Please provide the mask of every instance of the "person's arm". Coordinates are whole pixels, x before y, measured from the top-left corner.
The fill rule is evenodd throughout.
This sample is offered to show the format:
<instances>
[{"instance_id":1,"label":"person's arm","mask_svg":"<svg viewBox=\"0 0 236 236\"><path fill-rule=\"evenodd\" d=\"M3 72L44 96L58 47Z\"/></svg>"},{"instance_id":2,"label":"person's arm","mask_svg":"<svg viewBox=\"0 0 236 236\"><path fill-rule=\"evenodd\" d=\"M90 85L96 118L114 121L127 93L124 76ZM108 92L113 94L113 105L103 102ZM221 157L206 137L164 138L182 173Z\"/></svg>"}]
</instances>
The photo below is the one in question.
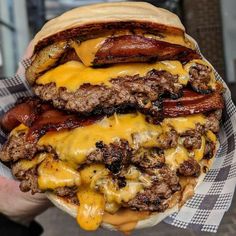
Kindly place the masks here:
<instances>
[{"instance_id":1,"label":"person's arm","mask_svg":"<svg viewBox=\"0 0 236 236\"><path fill-rule=\"evenodd\" d=\"M39 236L43 231L41 226L37 224L34 220L35 217L47 209L51 204L47 198L44 194L37 194L33 195L30 193L24 193L20 191L18 182L14 180L6 178L7 177L0 176L0 235L3 236L24 236Z\"/></svg>"},{"instance_id":2,"label":"person's arm","mask_svg":"<svg viewBox=\"0 0 236 236\"><path fill-rule=\"evenodd\" d=\"M37 222L33 221L27 226L21 224L13 221L11 220L6 216L2 214L0 214L0 235L3 236L39 236L42 234L43 230L43 229Z\"/></svg>"},{"instance_id":3,"label":"person's arm","mask_svg":"<svg viewBox=\"0 0 236 236\"><path fill-rule=\"evenodd\" d=\"M47 209L51 204L50 202L44 194L40 194L38 193L33 195L29 192L25 193L20 191L19 187L19 183L18 181L0 176L0 212L7 216L12 220L21 224L26 225L30 222L38 215Z\"/></svg>"},{"instance_id":4,"label":"person's arm","mask_svg":"<svg viewBox=\"0 0 236 236\"><path fill-rule=\"evenodd\" d=\"M42 229L34 220L34 218L48 208L51 204L47 198L44 194L37 194L33 195L30 193L24 193L20 191L19 187L19 183L15 180L13 180L10 169L0 162L0 236L22 236L20 235L29 236L36 236L41 235ZM31 57L33 50L32 43L31 41L22 59L29 58ZM24 76L26 70L20 62L17 74ZM9 99L8 104L4 105L12 105L12 99ZM3 145L3 140L0 140L0 146Z\"/></svg>"}]
</instances>

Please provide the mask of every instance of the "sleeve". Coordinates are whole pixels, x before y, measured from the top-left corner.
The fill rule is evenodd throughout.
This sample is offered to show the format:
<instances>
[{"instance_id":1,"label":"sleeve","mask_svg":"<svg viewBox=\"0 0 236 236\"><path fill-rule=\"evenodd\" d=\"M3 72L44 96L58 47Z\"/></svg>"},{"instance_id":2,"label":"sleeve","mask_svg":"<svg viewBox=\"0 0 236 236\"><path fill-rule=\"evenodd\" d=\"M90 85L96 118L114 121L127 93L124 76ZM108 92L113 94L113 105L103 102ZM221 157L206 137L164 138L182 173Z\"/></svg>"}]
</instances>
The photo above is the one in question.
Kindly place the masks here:
<instances>
[{"instance_id":1,"label":"sleeve","mask_svg":"<svg viewBox=\"0 0 236 236\"><path fill-rule=\"evenodd\" d=\"M31 222L29 226L28 227L17 223L12 221L5 216L1 214L0 215L0 235L3 236L39 236L42 234L43 230L43 228L36 222L35 221Z\"/></svg>"}]
</instances>

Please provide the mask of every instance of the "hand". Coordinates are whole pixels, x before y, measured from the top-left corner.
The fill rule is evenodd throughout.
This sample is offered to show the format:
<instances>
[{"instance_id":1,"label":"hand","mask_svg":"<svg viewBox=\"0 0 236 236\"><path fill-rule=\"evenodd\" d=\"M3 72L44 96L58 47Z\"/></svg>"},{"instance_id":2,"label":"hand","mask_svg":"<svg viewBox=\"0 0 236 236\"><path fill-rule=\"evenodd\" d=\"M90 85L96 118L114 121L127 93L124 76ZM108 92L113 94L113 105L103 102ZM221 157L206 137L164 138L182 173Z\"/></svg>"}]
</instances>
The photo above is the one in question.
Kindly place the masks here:
<instances>
[{"instance_id":1,"label":"hand","mask_svg":"<svg viewBox=\"0 0 236 236\"><path fill-rule=\"evenodd\" d=\"M20 191L19 186L19 181L14 180L9 169L0 162L0 213L2 213L14 221L22 224L27 225L38 215L44 211L52 205L45 195L46 194L37 194L33 195L30 193L24 193ZM28 58L32 55L33 49L33 44L31 41L22 59ZM24 74L25 70L23 66L20 63L17 73ZM9 102L12 103L11 99Z\"/></svg>"},{"instance_id":2,"label":"hand","mask_svg":"<svg viewBox=\"0 0 236 236\"><path fill-rule=\"evenodd\" d=\"M19 187L19 183L15 180L0 176L0 213L2 213L14 221L22 224L27 225L38 215L44 211L51 206L50 202L44 194L37 194L33 195L30 193L24 193L20 191Z\"/></svg>"}]
</instances>

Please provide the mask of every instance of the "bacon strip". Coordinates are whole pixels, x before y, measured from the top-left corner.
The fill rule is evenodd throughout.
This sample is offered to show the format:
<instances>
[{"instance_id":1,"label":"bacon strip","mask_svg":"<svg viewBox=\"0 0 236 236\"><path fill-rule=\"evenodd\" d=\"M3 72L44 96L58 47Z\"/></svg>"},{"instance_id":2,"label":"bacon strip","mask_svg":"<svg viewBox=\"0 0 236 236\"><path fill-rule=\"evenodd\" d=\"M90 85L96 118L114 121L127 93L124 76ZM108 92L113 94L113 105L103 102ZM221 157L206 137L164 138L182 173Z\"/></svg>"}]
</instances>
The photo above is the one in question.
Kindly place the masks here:
<instances>
[{"instance_id":1,"label":"bacon strip","mask_svg":"<svg viewBox=\"0 0 236 236\"><path fill-rule=\"evenodd\" d=\"M118 63L125 62L146 62L154 60L178 60L182 62L186 62L193 59L199 59L200 55L195 51L186 47L180 45L168 43L166 42L138 35L121 35L123 36L111 37L106 39L97 52L94 60L93 65L97 66L98 65Z\"/></svg>"},{"instance_id":2,"label":"bacon strip","mask_svg":"<svg viewBox=\"0 0 236 236\"><path fill-rule=\"evenodd\" d=\"M44 104L38 99L32 98L27 98L27 100L23 101L15 106L5 113L0 122L1 126L5 131L9 132L17 126L21 124L23 124L27 126L31 126L31 125L38 117L38 115L47 110L50 109L50 105Z\"/></svg>"},{"instance_id":3,"label":"bacon strip","mask_svg":"<svg viewBox=\"0 0 236 236\"><path fill-rule=\"evenodd\" d=\"M185 89L187 90L183 90L183 96L180 98L175 100L171 99L165 99L163 102L163 113L164 117L173 117L189 115L191 114L204 113L211 111L211 110L222 109L224 108L224 103L222 95L216 92L209 94L201 94Z\"/></svg>"},{"instance_id":4,"label":"bacon strip","mask_svg":"<svg viewBox=\"0 0 236 236\"><path fill-rule=\"evenodd\" d=\"M84 126L89 125L100 119L103 116L84 117L80 117L75 115L71 115L61 111L56 110L50 105L44 104L38 99L32 98L28 98L28 100L17 105L6 113L4 115L2 118L1 123L2 128L6 131L9 132L13 129L20 124L26 125L29 129L26 139L30 142L35 142L43 135L47 132L52 131L57 131L65 129L69 129L74 128L80 126Z\"/></svg>"},{"instance_id":5,"label":"bacon strip","mask_svg":"<svg viewBox=\"0 0 236 236\"><path fill-rule=\"evenodd\" d=\"M81 41L84 41L93 38L101 37L103 35L111 35L118 31L127 30L131 32L140 31L146 33L157 35L162 34L171 34L182 35L185 33L181 29L160 24L152 22L153 23L147 22L142 22L134 21L128 20L130 21L103 22L87 24L84 24L80 26L67 29L51 35L39 41L35 47L33 52L39 52L43 48L49 45L62 40L69 40L75 38Z\"/></svg>"},{"instance_id":6,"label":"bacon strip","mask_svg":"<svg viewBox=\"0 0 236 236\"><path fill-rule=\"evenodd\" d=\"M1 124L4 129L9 132L10 131L17 126L22 123L29 127L29 130L27 134L27 141L31 142L35 142L42 136L46 133L50 131L56 131L75 128L81 126L86 126L91 124L97 121L103 117L102 115L96 116L85 117L68 114L64 112L56 110L52 106L44 104L40 100L36 99L29 98L28 100L22 103L17 105L6 113L1 120ZM223 109L224 105L222 95L216 92L209 94L199 94L190 90L185 89L187 90L183 90L183 96L178 99L163 99L163 110L159 112L161 112L164 117L174 117L200 113L205 113L214 110L219 109Z\"/></svg>"},{"instance_id":7,"label":"bacon strip","mask_svg":"<svg viewBox=\"0 0 236 236\"><path fill-rule=\"evenodd\" d=\"M42 136L46 133L50 131L58 131L66 129L70 129L78 127L85 126L89 125L95 122L101 118L101 116L85 117L80 117L73 115L67 115L63 112L62 112L55 110L49 110L42 114L33 124L30 128L27 134L26 139L26 140L30 142L34 142L36 141Z\"/></svg>"}]
</instances>

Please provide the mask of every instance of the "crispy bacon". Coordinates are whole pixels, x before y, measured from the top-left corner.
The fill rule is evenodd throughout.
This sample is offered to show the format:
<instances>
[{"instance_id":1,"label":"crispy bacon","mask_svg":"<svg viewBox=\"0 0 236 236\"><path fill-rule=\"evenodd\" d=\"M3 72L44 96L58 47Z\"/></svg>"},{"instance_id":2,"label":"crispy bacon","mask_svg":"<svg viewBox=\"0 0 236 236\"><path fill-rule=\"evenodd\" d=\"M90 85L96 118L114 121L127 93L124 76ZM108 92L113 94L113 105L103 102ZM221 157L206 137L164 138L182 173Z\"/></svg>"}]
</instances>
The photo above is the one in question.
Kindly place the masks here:
<instances>
[{"instance_id":1,"label":"crispy bacon","mask_svg":"<svg viewBox=\"0 0 236 236\"><path fill-rule=\"evenodd\" d=\"M74 115L68 114L64 112L56 110L50 105L43 103L38 99L34 98L28 98L28 99L12 108L2 117L1 124L2 128L6 131L9 132L21 123L25 125L29 128L26 139L31 142L37 141L41 136L50 131L57 131L65 129L69 129L74 128L80 126L84 126L89 125L101 118L102 116L85 117L81 117Z\"/></svg>"},{"instance_id":2,"label":"crispy bacon","mask_svg":"<svg viewBox=\"0 0 236 236\"><path fill-rule=\"evenodd\" d=\"M38 140L41 136L50 131L57 131L65 129L71 129L76 127L89 125L95 122L103 117L102 115L85 117L73 114L69 114L62 111L57 110L50 105L41 102L39 99L30 98L24 102L17 105L13 108L8 111L3 117L1 121L1 125L3 129L9 132L10 131L17 126L22 123L29 127L29 130L27 134L27 141L33 142ZM219 109L223 109L224 105L223 99L221 94L216 92L209 94L199 94L190 90L184 89L182 98L175 99L171 99L165 98L163 101L163 108L161 112L164 117L174 117L200 113L205 113L214 110Z\"/></svg>"},{"instance_id":3,"label":"crispy bacon","mask_svg":"<svg viewBox=\"0 0 236 236\"><path fill-rule=\"evenodd\" d=\"M23 101L15 106L5 113L0 122L1 126L5 131L9 132L14 128L20 124L23 124L27 126L31 126L32 123L37 119L38 115L47 110L50 109L50 106L41 102L39 99L33 98L27 98L27 100Z\"/></svg>"},{"instance_id":4,"label":"crispy bacon","mask_svg":"<svg viewBox=\"0 0 236 236\"><path fill-rule=\"evenodd\" d=\"M51 110L44 112L33 124L30 128L27 134L26 139L27 141L32 142L36 141L42 136L46 133L50 131L58 131L66 129L70 129L75 128L81 126L85 126L89 125L93 123L101 118L101 116L85 117L79 117L75 115L68 115L63 112L55 110Z\"/></svg>"},{"instance_id":5,"label":"crispy bacon","mask_svg":"<svg viewBox=\"0 0 236 236\"><path fill-rule=\"evenodd\" d=\"M134 21L129 20L129 21L102 22L96 23L84 24L78 27L70 28L51 35L40 40L34 48L34 52L38 52L47 46L62 40L67 40L75 38L80 41L84 41L89 39L94 38L100 37L104 35L111 35L118 31L127 30L131 32L137 32L135 31L157 35L164 34L168 34L183 35L184 33L182 29L152 22L152 23L148 22L144 22Z\"/></svg>"},{"instance_id":6,"label":"crispy bacon","mask_svg":"<svg viewBox=\"0 0 236 236\"><path fill-rule=\"evenodd\" d=\"M157 40L152 38L148 38L140 35L121 35L123 36L111 37L106 39L97 52L94 60L93 65L99 65L116 63L127 62L144 62L155 60L178 60L182 62L186 62L193 59L199 59L200 55L195 51L186 47L179 45Z\"/></svg>"},{"instance_id":7,"label":"crispy bacon","mask_svg":"<svg viewBox=\"0 0 236 236\"><path fill-rule=\"evenodd\" d=\"M183 91L183 96L179 98L174 100L172 99L165 99L163 102L163 113L164 117L174 117L187 115L201 113L206 113L206 112L218 109L223 109L224 105L223 96L219 93L215 92L208 94L200 94L186 89L184 90Z\"/></svg>"},{"instance_id":8,"label":"crispy bacon","mask_svg":"<svg viewBox=\"0 0 236 236\"><path fill-rule=\"evenodd\" d=\"M101 45L95 55L95 59L91 63L95 66L100 66L110 64L125 62L147 62L157 60L178 60L184 63L194 59L199 59L200 55L194 50L183 46L162 41L140 35L134 35L109 36ZM30 84L34 84L35 80L42 74L48 70L54 67L72 60L80 61L80 59L73 48L71 43L74 41L78 42L78 40L73 39L69 40L65 40L56 42L44 48L35 55L32 64L26 71L26 77Z\"/></svg>"}]
</instances>

